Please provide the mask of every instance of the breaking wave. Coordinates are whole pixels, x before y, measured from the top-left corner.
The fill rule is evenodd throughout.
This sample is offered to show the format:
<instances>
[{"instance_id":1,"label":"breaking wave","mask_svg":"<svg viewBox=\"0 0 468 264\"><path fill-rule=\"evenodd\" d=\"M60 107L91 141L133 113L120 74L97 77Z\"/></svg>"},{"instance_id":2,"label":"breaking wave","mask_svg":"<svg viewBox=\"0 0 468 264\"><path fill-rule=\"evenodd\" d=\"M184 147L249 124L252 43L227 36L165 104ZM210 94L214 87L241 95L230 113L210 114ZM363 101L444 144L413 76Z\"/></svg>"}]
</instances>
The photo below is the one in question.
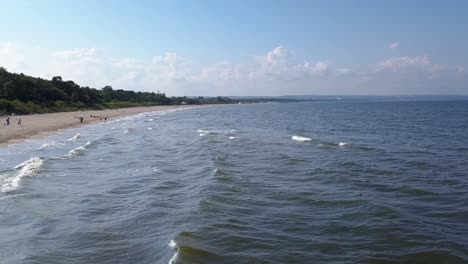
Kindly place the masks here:
<instances>
[{"instance_id":1,"label":"breaking wave","mask_svg":"<svg viewBox=\"0 0 468 264\"><path fill-rule=\"evenodd\" d=\"M75 141L81 136L78 132L76 135L71 138L70 138L66 141Z\"/></svg>"},{"instance_id":2,"label":"breaking wave","mask_svg":"<svg viewBox=\"0 0 468 264\"><path fill-rule=\"evenodd\" d=\"M89 140L86 144L83 145L73 149L69 151L70 152L62 157L70 157L82 154L86 149L86 147L90 145L91 143Z\"/></svg>"},{"instance_id":3,"label":"breaking wave","mask_svg":"<svg viewBox=\"0 0 468 264\"><path fill-rule=\"evenodd\" d=\"M37 174L42 166L44 160L38 157L34 157L16 166L14 169L20 171L16 175L9 177L6 174L1 185L0 192L8 192L13 191L17 189L23 177L33 176Z\"/></svg>"},{"instance_id":4,"label":"breaking wave","mask_svg":"<svg viewBox=\"0 0 468 264\"><path fill-rule=\"evenodd\" d=\"M293 137L292 135L292 140L298 141L301 142L307 142L312 140L311 138L300 136L294 135Z\"/></svg>"},{"instance_id":5,"label":"breaking wave","mask_svg":"<svg viewBox=\"0 0 468 264\"><path fill-rule=\"evenodd\" d=\"M178 246L174 240L171 240L169 244L168 245L170 248L176 251L169 261L168 264L175 264L177 260L178 256Z\"/></svg>"}]
</instances>

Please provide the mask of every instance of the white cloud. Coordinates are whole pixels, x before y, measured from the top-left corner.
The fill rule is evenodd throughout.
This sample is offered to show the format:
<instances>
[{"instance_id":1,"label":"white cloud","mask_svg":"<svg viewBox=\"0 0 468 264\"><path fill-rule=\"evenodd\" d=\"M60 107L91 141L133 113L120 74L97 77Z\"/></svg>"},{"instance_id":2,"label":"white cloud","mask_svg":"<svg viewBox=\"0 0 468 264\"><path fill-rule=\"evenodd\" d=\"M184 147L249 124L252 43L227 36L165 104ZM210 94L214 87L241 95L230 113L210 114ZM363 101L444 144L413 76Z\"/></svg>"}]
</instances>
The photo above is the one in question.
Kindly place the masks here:
<instances>
[{"instance_id":1,"label":"white cloud","mask_svg":"<svg viewBox=\"0 0 468 264\"><path fill-rule=\"evenodd\" d=\"M315 74L323 75L328 73L330 67L328 63L323 61L319 61L314 64L308 63L310 62L305 62L303 65L304 69L309 72Z\"/></svg>"},{"instance_id":2,"label":"white cloud","mask_svg":"<svg viewBox=\"0 0 468 264\"><path fill-rule=\"evenodd\" d=\"M184 81L190 76L191 72L191 63L189 60L182 57L173 52L167 52L162 56L155 56L153 59L153 65L152 74L158 77L159 80L169 82L177 82Z\"/></svg>"},{"instance_id":3,"label":"white cloud","mask_svg":"<svg viewBox=\"0 0 468 264\"><path fill-rule=\"evenodd\" d=\"M428 56L395 56L384 59L373 66L360 69L337 67L325 60L306 60L296 57L293 52L284 47L279 46L249 60L237 64L227 61L223 61L199 67L195 67L192 61L174 52L169 52L149 58L145 61L129 57L125 58L111 58L95 48L81 48L49 53L40 53L35 57L10 43L0 43L0 65L11 71L24 73L49 79L53 76L61 75L65 80L72 80L81 85L99 88L110 85L117 89L130 89L142 91L162 91L170 95L270 95L293 94L372 94L439 93L444 86L443 93L468 93L459 87L466 87L468 80L467 72L464 66L456 66L442 65L432 62Z\"/></svg>"},{"instance_id":4,"label":"white cloud","mask_svg":"<svg viewBox=\"0 0 468 264\"><path fill-rule=\"evenodd\" d=\"M398 42L392 42L394 43L390 43L388 47L390 48L388 49L394 50L398 49L400 45L400 43Z\"/></svg>"},{"instance_id":5,"label":"white cloud","mask_svg":"<svg viewBox=\"0 0 468 264\"><path fill-rule=\"evenodd\" d=\"M386 71L386 70L394 72L402 71L417 70L430 73L432 75L433 75L440 71L444 69L444 66L437 64L432 63L428 56L424 55L425 56L418 56L412 57L408 56L400 57L392 57L382 61L376 66L376 71Z\"/></svg>"},{"instance_id":6,"label":"white cloud","mask_svg":"<svg viewBox=\"0 0 468 264\"><path fill-rule=\"evenodd\" d=\"M0 43L0 66L5 68L11 71L13 71L17 72L27 70L27 66L25 62L24 63L24 58L22 54L18 51L18 48L13 44L8 42L6 43Z\"/></svg>"},{"instance_id":7,"label":"white cloud","mask_svg":"<svg viewBox=\"0 0 468 264\"><path fill-rule=\"evenodd\" d=\"M352 73L352 71L350 69L346 68L338 68L334 71L339 75L348 75Z\"/></svg>"}]
</instances>

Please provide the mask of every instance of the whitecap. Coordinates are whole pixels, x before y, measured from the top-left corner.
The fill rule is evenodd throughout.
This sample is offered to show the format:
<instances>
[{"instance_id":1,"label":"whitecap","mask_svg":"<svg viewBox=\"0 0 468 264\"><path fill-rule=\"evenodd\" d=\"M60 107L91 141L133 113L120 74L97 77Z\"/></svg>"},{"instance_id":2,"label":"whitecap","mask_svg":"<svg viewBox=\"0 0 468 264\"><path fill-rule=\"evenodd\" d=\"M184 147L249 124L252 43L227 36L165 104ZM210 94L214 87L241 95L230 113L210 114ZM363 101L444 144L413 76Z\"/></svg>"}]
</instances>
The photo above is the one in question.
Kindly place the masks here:
<instances>
[{"instance_id":1,"label":"whitecap","mask_svg":"<svg viewBox=\"0 0 468 264\"><path fill-rule=\"evenodd\" d=\"M44 144L40 146L38 150L42 150L47 148L52 147L57 145L57 142L50 142L48 143L44 143Z\"/></svg>"},{"instance_id":2,"label":"whitecap","mask_svg":"<svg viewBox=\"0 0 468 264\"><path fill-rule=\"evenodd\" d=\"M311 138L305 137L294 135L293 137L292 135L292 140L298 141L301 142L307 142L312 140Z\"/></svg>"},{"instance_id":3,"label":"whitecap","mask_svg":"<svg viewBox=\"0 0 468 264\"><path fill-rule=\"evenodd\" d=\"M91 142L89 141L87 142L85 142L87 143L83 145L69 151L70 152L66 155L64 155L68 157L78 155L82 153L87 149L85 148L91 144Z\"/></svg>"},{"instance_id":4,"label":"whitecap","mask_svg":"<svg viewBox=\"0 0 468 264\"><path fill-rule=\"evenodd\" d=\"M199 136L202 137L207 135L207 133L200 133Z\"/></svg>"},{"instance_id":5,"label":"whitecap","mask_svg":"<svg viewBox=\"0 0 468 264\"><path fill-rule=\"evenodd\" d=\"M175 241L173 240L172 239L168 245L171 249L176 249L177 247L177 245Z\"/></svg>"},{"instance_id":6,"label":"whitecap","mask_svg":"<svg viewBox=\"0 0 468 264\"><path fill-rule=\"evenodd\" d=\"M212 131L200 129L196 131L199 133L202 133L207 134L212 133Z\"/></svg>"},{"instance_id":7,"label":"whitecap","mask_svg":"<svg viewBox=\"0 0 468 264\"><path fill-rule=\"evenodd\" d=\"M127 129L123 132L126 134L129 133L129 129Z\"/></svg>"},{"instance_id":8,"label":"whitecap","mask_svg":"<svg viewBox=\"0 0 468 264\"><path fill-rule=\"evenodd\" d=\"M152 127L148 127L148 130L152 130L153 128Z\"/></svg>"},{"instance_id":9,"label":"whitecap","mask_svg":"<svg viewBox=\"0 0 468 264\"><path fill-rule=\"evenodd\" d=\"M78 132L76 135L71 138L70 138L66 141L75 141L81 136Z\"/></svg>"},{"instance_id":10,"label":"whitecap","mask_svg":"<svg viewBox=\"0 0 468 264\"><path fill-rule=\"evenodd\" d=\"M229 140L237 139L237 137L231 136L230 135Z\"/></svg>"},{"instance_id":11,"label":"whitecap","mask_svg":"<svg viewBox=\"0 0 468 264\"><path fill-rule=\"evenodd\" d=\"M345 146L349 144L345 142L339 142L338 146Z\"/></svg>"},{"instance_id":12,"label":"whitecap","mask_svg":"<svg viewBox=\"0 0 468 264\"><path fill-rule=\"evenodd\" d=\"M38 157L34 157L16 166L15 169L20 171L17 174L9 178L8 175L3 175L7 177L4 178L0 189L2 192L9 192L17 189L23 177L33 176L37 174L40 170L43 164L44 160Z\"/></svg>"},{"instance_id":13,"label":"whitecap","mask_svg":"<svg viewBox=\"0 0 468 264\"><path fill-rule=\"evenodd\" d=\"M176 251L169 261L168 264L175 264L177 260L178 256L178 246L174 240L173 241L172 239L168 245L171 249L176 250Z\"/></svg>"}]
</instances>

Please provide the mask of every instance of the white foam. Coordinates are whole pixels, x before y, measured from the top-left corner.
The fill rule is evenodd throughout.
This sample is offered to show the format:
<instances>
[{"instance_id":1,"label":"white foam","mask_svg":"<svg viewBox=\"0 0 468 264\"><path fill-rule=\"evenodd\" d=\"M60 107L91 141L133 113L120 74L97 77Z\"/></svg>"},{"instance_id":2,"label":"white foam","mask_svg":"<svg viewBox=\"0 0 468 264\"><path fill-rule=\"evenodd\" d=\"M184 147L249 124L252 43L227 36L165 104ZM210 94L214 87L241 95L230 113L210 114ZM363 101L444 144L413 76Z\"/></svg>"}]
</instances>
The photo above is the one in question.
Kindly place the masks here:
<instances>
[{"instance_id":1,"label":"white foam","mask_svg":"<svg viewBox=\"0 0 468 264\"><path fill-rule=\"evenodd\" d=\"M171 249L176 249L177 247L177 243L173 240L172 239L168 245Z\"/></svg>"},{"instance_id":2,"label":"white foam","mask_svg":"<svg viewBox=\"0 0 468 264\"><path fill-rule=\"evenodd\" d=\"M177 260L178 256L178 252L176 252L171 258L168 263L169 264L175 264Z\"/></svg>"},{"instance_id":3,"label":"white foam","mask_svg":"<svg viewBox=\"0 0 468 264\"><path fill-rule=\"evenodd\" d=\"M81 136L78 132L76 135L66 141L75 141Z\"/></svg>"},{"instance_id":4,"label":"white foam","mask_svg":"<svg viewBox=\"0 0 468 264\"><path fill-rule=\"evenodd\" d=\"M172 256L168 263L169 264L175 264L177 260L178 256L178 246L174 240L171 240L169 244L168 245L171 249L176 250L175 254Z\"/></svg>"},{"instance_id":5,"label":"white foam","mask_svg":"<svg viewBox=\"0 0 468 264\"><path fill-rule=\"evenodd\" d=\"M349 144L345 142L339 142L338 146L345 146Z\"/></svg>"},{"instance_id":6,"label":"white foam","mask_svg":"<svg viewBox=\"0 0 468 264\"><path fill-rule=\"evenodd\" d=\"M200 129L196 131L199 133L202 133L207 134L212 133L212 131Z\"/></svg>"},{"instance_id":7,"label":"white foam","mask_svg":"<svg viewBox=\"0 0 468 264\"><path fill-rule=\"evenodd\" d=\"M129 133L129 129L127 129L123 132L126 134Z\"/></svg>"},{"instance_id":8,"label":"white foam","mask_svg":"<svg viewBox=\"0 0 468 264\"><path fill-rule=\"evenodd\" d=\"M207 133L200 133L199 136L202 137L207 135Z\"/></svg>"},{"instance_id":9,"label":"white foam","mask_svg":"<svg viewBox=\"0 0 468 264\"><path fill-rule=\"evenodd\" d=\"M301 142L307 142L312 140L311 138L305 137L294 135L293 137L292 135L292 140L298 141Z\"/></svg>"},{"instance_id":10,"label":"white foam","mask_svg":"<svg viewBox=\"0 0 468 264\"><path fill-rule=\"evenodd\" d=\"M237 137L231 136L230 135L229 140L237 139Z\"/></svg>"},{"instance_id":11,"label":"white foam","mask_svg":"<svg viewBox=\"0 0 468 264\"><path fill-rule=\"evenodd\" d=\"M149 122L153 121L153 119L148 119Z\"/></svg>"},{"instance_id":12,"label":"white foam","mask_svg":"<svg viewBox=\"0 0 468 264\"><path fill-rule=\"evenodd\" d=\"M6 176L3 180L0 190L3 192L9 192L17 189L23 177L33 176L37 174L42 166L44 160L38 157L34 157L16 166L15 169L20 171L17 174L11 177Z\"/></svg>"},{"instance_id":13,"label":"white foam","mask_svg":"<svg viewBox=\"0 0 468 264\"><path fill-rule=\"evenodd\" d=\"M77 155L85 151L86 147L90 145L92 143L89 141L87 142L85 142L87 143L83 145L69 151L70 152L66 155L64 156L72 156Z\"/></svg>"},{"instance_id":14,"label":"white foam","mask_svg":"<svg viewBox=\"0 0 468 264\"><path fill-rule=\"evenodd\" d=\"M38 150L42 150L47 148L52 147L57 145L57 142L48 142L50 143L45 143L42 145L41 146Z\"/></svg>"},{"instance_id":15,"label":"white foam","mask_svg":"<svg viewBox=\"0 0 468 264\"><path fill-rule=\"evenodd\" d=\"M148 127L148 130L152 130L153 128L152 127Z\"/></svg>"}]
</instances>

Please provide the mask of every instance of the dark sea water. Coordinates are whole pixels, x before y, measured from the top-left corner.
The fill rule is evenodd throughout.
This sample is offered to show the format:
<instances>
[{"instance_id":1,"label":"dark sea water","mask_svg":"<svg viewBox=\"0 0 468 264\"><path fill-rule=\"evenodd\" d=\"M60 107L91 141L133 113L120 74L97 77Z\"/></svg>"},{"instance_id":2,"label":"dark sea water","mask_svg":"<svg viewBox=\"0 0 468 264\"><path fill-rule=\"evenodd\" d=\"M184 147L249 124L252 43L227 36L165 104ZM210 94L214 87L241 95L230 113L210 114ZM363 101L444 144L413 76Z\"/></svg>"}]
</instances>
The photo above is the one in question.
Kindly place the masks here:
<instances>
[{"instance_id":1,"label":"dark sea water","mask_svg":"<svg viewBox=\"0 0 468 264\"><path fill-rule=\"evenodd\" d=\"M147 113L106 123L62 131L45 139L35 139L0 149L0 263L320 263L468 263L468 101L435 102L330 102L218 106L168 112Z\"/></svg>"}]
</instances>

